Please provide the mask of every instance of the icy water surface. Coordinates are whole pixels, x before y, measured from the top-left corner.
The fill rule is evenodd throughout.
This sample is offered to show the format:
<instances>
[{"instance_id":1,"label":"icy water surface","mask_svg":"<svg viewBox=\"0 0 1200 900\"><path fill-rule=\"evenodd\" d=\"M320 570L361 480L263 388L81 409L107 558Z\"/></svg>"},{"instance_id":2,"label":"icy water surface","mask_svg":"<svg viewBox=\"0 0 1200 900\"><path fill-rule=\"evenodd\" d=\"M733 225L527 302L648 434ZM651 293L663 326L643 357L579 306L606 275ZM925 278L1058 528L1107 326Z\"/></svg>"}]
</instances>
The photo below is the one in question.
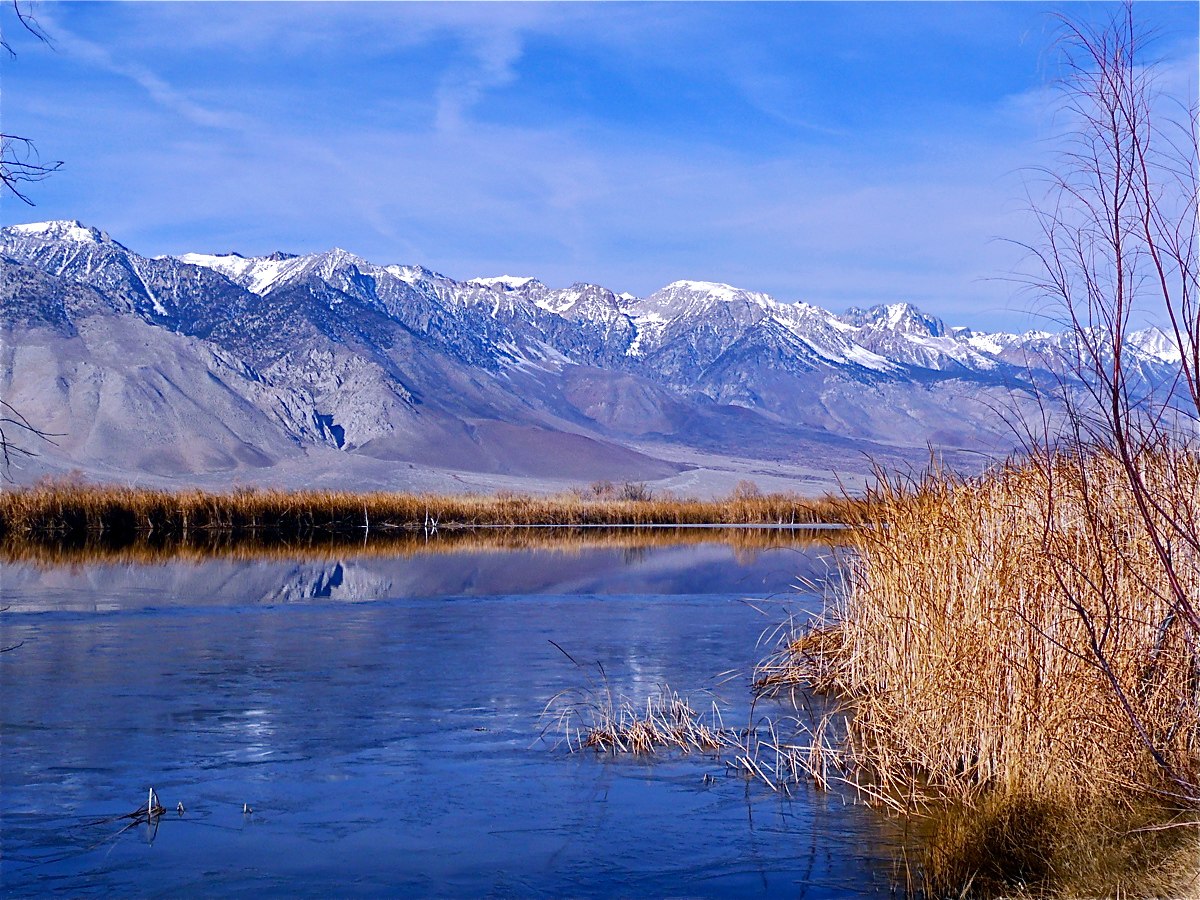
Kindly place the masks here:
<instances>
[{"instance_id":1,"label":"icy water surface","mask_svg":"<svg viewBox=\"0 0 1200 900\"><path fill-rule=\"evenodd\" d=\"M749 678L760 633L791 610L814 607L815 597L794 588L798 577L823 578L829 552L784 539L779 547L749 550L694 540L689 544L440 553L436 544L401 558L176 562L145 565L81 562L69 567L9 563L0 572L6 610L0 618L4 645L23 644L0 657L3 697L0 766L0 881L6 894L293 896L777 896L823 898L888 892L892 852L885 823L869 810L805 789L787 801L705 756L643 760L570 753L539 737L539 714L550 697L585 677L550 641L589 665L601 662L614 690L641 699L665 683L708 707L713 689L729 721L748 716ZM144 804L151 785L170 812L155 829L98 821ZM717 686L730 669L741 674Z\"/></svg>"}]
</instances>

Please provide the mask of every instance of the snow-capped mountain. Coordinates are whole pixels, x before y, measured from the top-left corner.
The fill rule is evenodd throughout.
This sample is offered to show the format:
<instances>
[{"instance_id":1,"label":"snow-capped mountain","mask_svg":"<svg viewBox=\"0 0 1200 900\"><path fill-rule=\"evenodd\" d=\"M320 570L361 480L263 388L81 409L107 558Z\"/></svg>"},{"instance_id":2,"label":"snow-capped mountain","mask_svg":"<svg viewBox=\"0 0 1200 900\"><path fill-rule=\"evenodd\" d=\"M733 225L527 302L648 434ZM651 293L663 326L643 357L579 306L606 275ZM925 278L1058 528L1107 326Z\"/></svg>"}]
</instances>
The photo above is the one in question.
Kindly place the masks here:
<instances>
[{"instance_id":1,"label":"snow-capped mountain","mask_svg":"<svg viewBox=\"0 0 1200 900\"><path fill-rule=\"evenodd\" d=\"M141 256L99 230L70 221L0 228L3 268L3 397L64 436L53 453L80 467L182 474L304 463L319 450L416 466L550 478L668 477L690 451L764 460L938 446L1003 453L1014 441L995 409L1025 402L1040 370L1068 371L1073 345L1065 335L984 333L946 325L905 302L835 313L722 284L679 280L642 299L585 282L553 289L531 276L478 277L460 281L414 264L376 264L339 248L315 254ZM1168 379L1179 361L1161 335L1145 331L1129 342L1139 370L1149 381Z\"/></svg>"}]
</instances>

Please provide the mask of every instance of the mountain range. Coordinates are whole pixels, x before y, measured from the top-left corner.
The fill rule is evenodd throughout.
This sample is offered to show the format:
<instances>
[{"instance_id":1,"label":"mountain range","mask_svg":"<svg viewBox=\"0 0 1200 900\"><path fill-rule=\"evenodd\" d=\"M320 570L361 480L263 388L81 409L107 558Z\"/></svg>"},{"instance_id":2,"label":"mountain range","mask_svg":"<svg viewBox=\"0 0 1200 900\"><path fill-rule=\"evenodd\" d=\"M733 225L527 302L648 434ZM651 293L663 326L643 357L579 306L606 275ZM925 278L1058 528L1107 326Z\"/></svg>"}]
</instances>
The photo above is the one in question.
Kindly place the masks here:
<instances>
[{"instance_id":1,"label":"mountain range","mask_svg":"<svg viewBox=\"0 0 1200 900\"><path fill-rule=\"evenodd\" d=\"M98 229L68 220L0 228L0 396L54 438L12 475L18 481L77 468L91 477L156 483L326 485L420 489L555 488L597 480L648 481L686 493L711 493L747 477L767 488L827 489L840 478L854 482L874 463L917 465L933 449L957 467L974 467L1017 444L1012 419L1034 409L1032 387L1044 373L1070 371L1071 335L1037 331L1019 335L952 328L906 302L835 312L721 284L679 280L644 298L585 283L552 289L534 278L502 276L456 280L417 265L378 265L341 249L312 254L142 256ZM1159 333L1147 329L1130 340L1130 365L1152 383L1169 380L1177 364Z\"/></svg>"}]
</instances>

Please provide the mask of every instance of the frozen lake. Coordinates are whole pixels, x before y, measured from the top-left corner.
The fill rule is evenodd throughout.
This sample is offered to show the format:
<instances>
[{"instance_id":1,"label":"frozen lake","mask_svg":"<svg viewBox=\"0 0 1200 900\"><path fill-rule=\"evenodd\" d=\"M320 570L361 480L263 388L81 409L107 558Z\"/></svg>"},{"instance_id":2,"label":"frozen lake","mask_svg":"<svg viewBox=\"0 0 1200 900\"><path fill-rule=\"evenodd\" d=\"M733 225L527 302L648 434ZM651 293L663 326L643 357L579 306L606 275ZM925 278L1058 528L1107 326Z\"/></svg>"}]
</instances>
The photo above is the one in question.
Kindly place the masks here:
<instances>
[{"instance_id":1,"label":"frozen lake","mask_svg":"<svg viewBox=\"0 0 1200 900\"><path fill-rule=\"evenodd\" d=\"M766 650L755 645L764 629L820 602L797 579L823 580L831 552L784 534L775 547L736 547L715 536L681 545L592 542L559 549L440 549L437 540L407 555L160 563L6 564L0 572L6 610L0 618L4 645L23 644L0 656L3 683L0 877L5 893L116 894L507 896L779 896L819 898L889 893L896 825L862 806L803 787L787 799L732 772L715 756L611 757L570 753L539 733L546 700L585 677L550 641L587 665L602 663L613 690L639 701L666 683L704 709L717 699L728 723L749 721L750 671ZM144 804L151 786L170 811L154 829L102 820Z\"/></svg>"}]
</instances>

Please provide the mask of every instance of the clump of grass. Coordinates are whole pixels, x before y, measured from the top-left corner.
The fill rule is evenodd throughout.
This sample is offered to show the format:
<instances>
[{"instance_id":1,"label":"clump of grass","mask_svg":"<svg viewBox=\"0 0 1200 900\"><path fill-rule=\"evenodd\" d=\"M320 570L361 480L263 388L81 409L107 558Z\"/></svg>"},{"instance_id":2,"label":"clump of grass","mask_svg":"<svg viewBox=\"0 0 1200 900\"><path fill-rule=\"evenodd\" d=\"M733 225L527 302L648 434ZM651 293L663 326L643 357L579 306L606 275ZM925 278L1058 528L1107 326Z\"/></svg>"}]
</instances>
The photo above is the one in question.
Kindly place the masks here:
<instances>
[{"instance_id":1,"label":"clump of grass","mask_svg":"<svg viewBox=\"0 0 1200 900\"><path fill-rule=\"evenodd\" d=\"M640 702L612 694L606 682L602 687L573 688L553 697L543 712L543 734L553 729L571 752L591 751L611 755L627 754L644 756L667 752L687 753L698 752L725 758L726 769L762 783L775 792L789 793L796 784L813 783L828 789L834 750L827 730L832 719L822 719L815 731L807 728L800 717L763 718L752 728L735 729L725 726L719 705L714 701L707 712L699 712L686 697L664 685Z\"/></svg>"},{"instance_id":2,"label":"clump of grass","mask_svg":"<svg viewBox=\"0 0 1200 900\"><path fill-rule=\"evenodd\" d=\"M849 716L839 762L857 781L882 796L900 797L908 807L921 798L972 804L985 795L1054 797L1064 802L1108 802L1154 791L1194 803L1200 760L1200 671L1195 634L1180 615L1170 578L1178 578L1188 596L1200 598L1200 558L1189 545L1175 547L1172 572L1166 572L1147 535L1118 460L1099 452L1019 461L976 479L959 479L941 471L904 485L882 480L869 499L881 518L849 533L845 588L824 621L788 636L785 648L757 673L761 689L802 682L841 699ZM1200 506L1200 457L1182 451L1149 455L1138 462L1147 485L1161 485L1165 513L1195 524Z\"/></svg>"},{"instance_id":3,"label":"clump of grass","mask_svg":"<svg viewBox=\"0 0 1200 900\"><path fill-rule=\"evenodd\" d=\"M1195 896L1200 889L1200 638L1180 597L1200 598L1200 559L1195 538L1200 520L1200 456L1187 449L1156 448L1135 460L1145 503L1139 506L1122 459L1100 448L1042 452L974 479L963 479L935 470L917 481L881 481L868 499L880 518L848 533L842 583L821 618L784 625L776 649L755 671L756 688L765 694L801 687L827 697L842 729L824 760L830 781L847 781L869 802L911 815L913 855L904 862L909 890L923 897L1000 897Z\"/></svg>"},{"instance_id":4,"label":"clump of grass","mask_svg":"<svg viewBox=\"0 0 1200 900\"><path fill-rule=\"evenodd\" d=\"M827 791L841 778L838 766L836 730L841 719L835 716L787 715L760 717L755 727L736 733L729 745L732 758L727 764L729 768L761 782L774 791L790 795L794 786L810 784Z\"/></svg>"},{"instance_id":5,"label":"clump of grass","mask_svg":"<svg viewBox=\"0 0 1200 900\"><path fill-rule=\"evenodd\" d=\"M593 750L599 753L653 754L659 751L716 752L727 746L728 737L715 702L707 715L695 710L688 699L664 685L638 704L626 697L615 698L606 690L600 695L590 690L572 691L558 695L547 709L569 749L573 751Z\"/></svg>"},{"instance_id":6,"label":"clump of grass","mask_svg":"<svg viewBox=\"0 0 1200 900\"><path fill-rule=\"evenodd\" d=\"M694 709L689 700L664 685L640 703L614 693L603 664L596 661L595 674L555 641L552 645L570 661L583 678L583 684L561 691L548 701L542 712L542 737L553 729L571 752L590 750L600 753L652 754L661 750L714 752L722 749L728 738L715 700L707 717Z\"/></svg>"},{"instance_id":7,"label":"clump of grass","mask_svg":"<svg viewBox=\"0 0 1200 900\"><path fill-rule=\"evenodd\" d=\"M663 750L714 752L728 745L728 733L721 719L719 707L714 700L708 714L699 713L686 698L664 685L639 703L623 695L614 694L603 665L596 662L597 678L557 643L551 642L584 676L584 685L564 690L550 699L543 711L543 735L553 729L571 752L591 750L601 753L651 754Z\"/></svg>"},{"instance_id":8,"label":"clump of grass","mask_svg":"<svg viewBox=\"0 0 1200 900\"><path fill-rule=\"evenodd\" d=\"M754 687L761 694L771 694L782 688L817 686L826 692L841 663L844 649L842 634L837 626L824 620L798 622L790 618L776 629L767 644L774 644L772 651L756 666L754 674Z\"/></svg>"},{"instance_id":9,"label":"clump of grass","mask_svg":"<svg viewBox=\"0 0 1200 900\"><path fill-rule=\"evenodd\" d=\"M834 753L832 716L761 716L751 726L741 729L726 727L719 703L714 699L707 712L699 712L686 697L664 685L639 702L613 692L602 664L596 663L597 678L559 646L554 644L584 676L584 684L560 692L549 701L542 713L544 735L553 731L571 752L592 751L603 754L653 755L662 752L692 753L699 752L725 758L726 769L767 785L774 791L788 793L794 785L811 782L828 789Z\"/></svg>"}]
</instances>

